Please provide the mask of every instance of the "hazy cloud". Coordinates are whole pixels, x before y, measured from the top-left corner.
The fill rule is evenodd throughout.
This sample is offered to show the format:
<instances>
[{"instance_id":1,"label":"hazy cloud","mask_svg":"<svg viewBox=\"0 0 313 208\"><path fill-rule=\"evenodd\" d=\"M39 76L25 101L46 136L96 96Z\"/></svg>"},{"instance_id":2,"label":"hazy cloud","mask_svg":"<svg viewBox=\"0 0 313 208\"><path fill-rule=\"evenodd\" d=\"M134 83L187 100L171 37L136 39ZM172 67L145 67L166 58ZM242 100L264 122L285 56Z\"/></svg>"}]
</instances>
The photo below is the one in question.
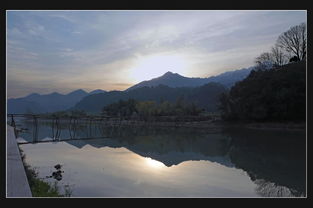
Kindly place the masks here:
<instances>
[{"instance_id":1,"label":"hazy cloud","mask_svg":"<svg viewBox=\"0 0 313 208\"><path fill-rule=\"evenodd\" d=\"M8 97L14 97L27 95L37 89L41 92L50 92L52 88L60 92L68 92L73 89L99 89L110 90L117 89L122 90L136 83L131 77L131 72L139 57L152 56L156 54L166 54L183 57L189 63L185 71L178 69L170 69L180 71L183 75L195 77L215 75L222 72L251 66L256 56L270 48L280 34L295 25L306 21L306 11L180 11L175 11L7 11L7 65Z\"/></svg>"}]
</instances>

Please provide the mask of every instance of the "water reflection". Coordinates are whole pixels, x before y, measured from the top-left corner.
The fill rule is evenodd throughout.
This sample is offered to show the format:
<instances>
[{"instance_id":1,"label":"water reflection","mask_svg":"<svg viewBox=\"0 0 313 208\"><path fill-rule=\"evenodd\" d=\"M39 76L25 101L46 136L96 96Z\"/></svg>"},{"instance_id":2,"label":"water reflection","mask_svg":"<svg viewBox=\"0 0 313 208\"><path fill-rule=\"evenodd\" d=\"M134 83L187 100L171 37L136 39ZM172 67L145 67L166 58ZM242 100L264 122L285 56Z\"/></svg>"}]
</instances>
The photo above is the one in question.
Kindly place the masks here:
<instances>
[{"instance_id":1,"label":"water reflection","mask_svg":"<svg viewBox=\"0 0 313 208\"><path fill-rule=\"evenodd\" d=\"M69 164L73 167L73 163L80 161L80 165L86 168L82 161L87 162L87 158L79 159L83 152L89 149L88 155L95 154L97 149L106 152L98 153L88 158L95 165L84 171L86 175L96 174L91 169L95 171L104 164L104 168L107 180L116 181L101 188L110 189L112 193L104 193L102 189L97 191L110 197L114 193L124 196L166 196L165 188L170 196L189 196L189 192L178 191L182 188L192 190L192 196L255 196L254 194L265 197L288 197L293 196L300 197L306 195L306 177L305 132L289 131L268 131L237 129L226 129L218 133L210 133L185 129L143 128L100 128L94 125L88 133L104 137L104 139L69 141L65 142L78 149L76 155L69 155L72 149L68 147L61 152L62 147L58 146L60 154L67 158L76 159ZM41 140L49 135L49 123L40 123L38 135ZM77 134L80 138L86 136L85 126L81 125ZM118 186L131 189L135 193L130 193L125 190L116 190ZM66 124L60 136L68 139L66 133ZM25 132L21 136L31 139ZM146 178L146 175L154 174L152 178ZM86 191L82 191L81 195L86 196ZM102 159L97 159L101 154L104 154ZM47 147L45 154L49 151L49 143ZM127 151L121 151L125 147ZM134 185L140 185L141 189ZM130 186L129 180L133 181ZM104 176L93 176L96 178Z\"/></svg>"},{"instance_id":2,"label":"water reflection","mask_svg":"<svg viewBox=\"0 0 313 208\"><path fill-rule=\"evenodd\" d=\"M146 162L150 167L158 169L160 168L164 168L165 166L162 162L149 158L145 158L146 160Z\"/></svg>"},{"instance_id":3,"label":"water reflection","mask_svg":"<svg viewBox=\"0 0 313 208\"><path fill-rule=\"evenodd\" d=\"M254 181L257 184L256 191L258 194L264 197L305 197L304 194L305 193L299 193L298 191L291 188L286 188L288 187L278 185L272 182L266 181L262 179L258 179Z\"/></svg>"},{"instance_id":4,"label":"water reflection","mask_svg":"<svg viewBox=\"0 0 313 208\"><path fill-rule=\"evenodd\" d=\"M45 177L48 178L53 178L57 180L58 181L62 180L62 173L63 173L65 172L61 170L61 167L63 167L59 164L55 165L54 167L56 170L52 172L52 174L48 176Z\"/></svg>"},{"instance_id":5,"label":"water reflection","mask_svg":"<svg viewBox=\"0 0 313 208\"><path fill-rule=\"evenodd\" d=\"M287 193L284 191L278 191L283 187L287 187L291 193L286 195L302 196L305 195L306 185L306 155L305 132L291 131L286 132L282 131L230 130L226 131L232 138L232 142L230 154L231 160L236 166L238 168L244 169L249 175L252 181L254 181L259 185L267 184L265 189L263 188L260 189L263 196L278 196L283 193ZM275 186L279 190L273 190ZM269 191L265 194L265 190ZM259 181L265 181L265 183Z\"/></svg>"}]
</instances>

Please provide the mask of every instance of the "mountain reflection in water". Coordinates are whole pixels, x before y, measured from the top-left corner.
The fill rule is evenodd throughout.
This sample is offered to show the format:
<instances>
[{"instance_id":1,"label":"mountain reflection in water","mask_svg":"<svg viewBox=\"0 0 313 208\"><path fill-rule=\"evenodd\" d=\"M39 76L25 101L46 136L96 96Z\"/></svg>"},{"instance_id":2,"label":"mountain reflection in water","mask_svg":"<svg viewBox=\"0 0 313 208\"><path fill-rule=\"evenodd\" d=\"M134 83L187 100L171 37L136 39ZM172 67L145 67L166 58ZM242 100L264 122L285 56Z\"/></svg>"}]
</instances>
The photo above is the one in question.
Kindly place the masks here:
<instances>
[{"instance_id":1,"label":"mountain reflection in water","mask_svg":"<svg viewBox=\"0 0 313 208\"><path fill-rule=\"evenodd\" d=\"M245 171L256 185L256 193L261 196L266 197L287 197L292 196L301 197L306 195L306 149L305 132L299 131L280 131L237 129L224 129L220 132L214 133L208 133L204 131L186 129L142 128L119 128L109 129L99 129L97 134L106 137L102 139L71 141L65 141L78 148L82 148L87 145L97 148L107 147L114 148L119 148L123 147L138 155L147 158L147 162L153 167L170 167L178 165L186 161L207 161L214 162L226 167L241 169ZM48 125L41 125L39 129L39 135L41 135L41 139L49 136L51 129ZM82 127L77 135L83 137L87 130ZM27 138L27 133L23 135Z\"/></svg>"}]
</instances>

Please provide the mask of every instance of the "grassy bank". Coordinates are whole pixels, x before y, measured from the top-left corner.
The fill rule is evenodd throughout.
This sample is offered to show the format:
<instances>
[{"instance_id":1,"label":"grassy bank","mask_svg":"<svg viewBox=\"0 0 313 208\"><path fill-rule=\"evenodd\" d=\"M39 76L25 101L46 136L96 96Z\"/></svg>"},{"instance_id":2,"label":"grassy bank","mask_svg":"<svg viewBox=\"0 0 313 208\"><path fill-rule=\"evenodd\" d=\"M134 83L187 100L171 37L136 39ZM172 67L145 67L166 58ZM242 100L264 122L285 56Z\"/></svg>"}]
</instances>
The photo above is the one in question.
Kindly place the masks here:
<instances>
[{"instance_id":1,"label":"grassy bank","mask_svg":"<svg viewBox=\"0 0 313 208\"><path fill-rule=\"evenodd\" d=\"M59 187L56 181L53 184L45 181L39 178L38 177L38 173L25 162L25 155L20 148L21 156L22 154L22 159L24 166L26 174L33 197L70 197L72 192L66 185L65 188L65 194L61 194L59 188Z\"/></svg>"}]
</instances>

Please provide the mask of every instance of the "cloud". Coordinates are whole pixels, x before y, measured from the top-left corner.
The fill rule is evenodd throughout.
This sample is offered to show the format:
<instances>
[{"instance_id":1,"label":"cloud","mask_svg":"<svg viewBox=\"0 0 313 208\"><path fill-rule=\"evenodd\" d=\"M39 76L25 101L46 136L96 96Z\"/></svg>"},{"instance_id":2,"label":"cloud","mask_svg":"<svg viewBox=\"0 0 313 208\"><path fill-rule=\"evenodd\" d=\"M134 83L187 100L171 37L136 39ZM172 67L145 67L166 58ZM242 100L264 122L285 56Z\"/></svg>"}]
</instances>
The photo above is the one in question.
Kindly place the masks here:
<instances>
[{"instance_id":1,"label":"cloud","mask_svg":"<svg viewBox=\"0 0 313 208\"><path fill-rule=\"evenodd\" d=\"M249 67L254 62L254 56L269 49L271 45L275 43L277 36L292 26L306 21L306 11L181 11L176 11L11 11L7 12L7 55L8 63L7 68L10 87L14 87L14 82L23 82L30 92L34 87L46 82L53 88L83 88L122 89L123 83L125 87L133 82L129 77L130 70L137 56L147 57L162 53L179 54L187 59L191 66L184 76L204 76L213 75L240 67Z\"/></svg>"},{"instance_id":2,"label":"cloud","mask_svg":"<svg viewBox=\"0 0 313 208\"><path fill-rule=\"evenodd\" d=\"M74 18L69 15L71 13L69 12L65 12L67 13L61 12L56 12L50 13L52 12L45 12L47 13L42 13L41 16L46 15L49 17L62 19L63 20L67 21L67 22L76 24L78 22L74 19L76 18Z\"/></svg>"}]
</instances>

